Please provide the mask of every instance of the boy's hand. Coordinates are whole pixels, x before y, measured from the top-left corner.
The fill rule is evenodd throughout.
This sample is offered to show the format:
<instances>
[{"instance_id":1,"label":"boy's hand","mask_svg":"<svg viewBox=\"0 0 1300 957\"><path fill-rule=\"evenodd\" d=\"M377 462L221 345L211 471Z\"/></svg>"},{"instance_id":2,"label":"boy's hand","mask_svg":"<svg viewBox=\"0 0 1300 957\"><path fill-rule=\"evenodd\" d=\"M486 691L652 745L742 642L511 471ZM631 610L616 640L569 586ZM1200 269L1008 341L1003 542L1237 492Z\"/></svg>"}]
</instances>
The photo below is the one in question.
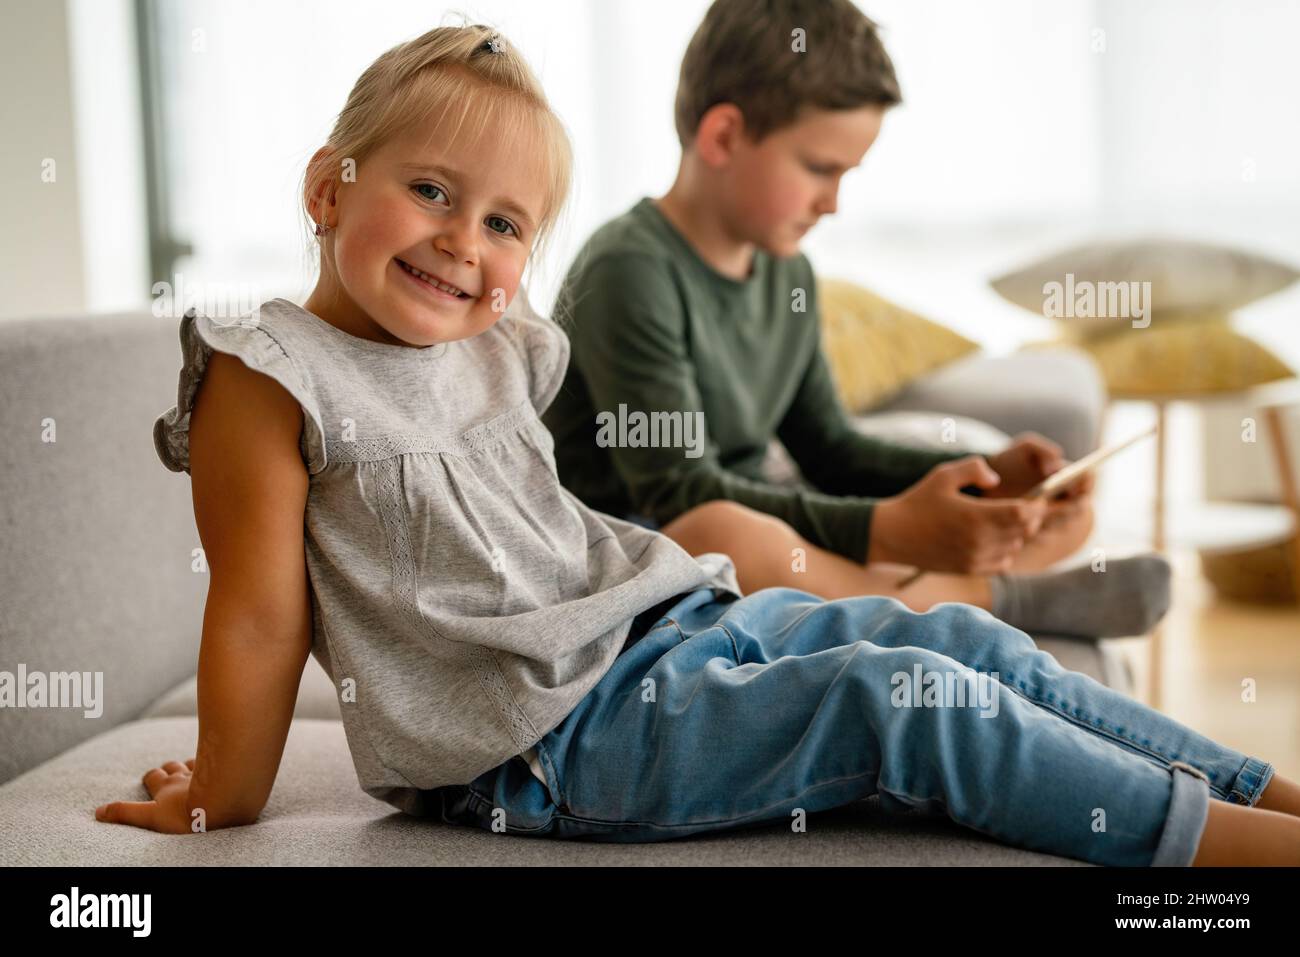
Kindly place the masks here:
<instances>
[{"instance_id":1,"label":"boy's hand","mask_svg":"<svg viewBox=\"0 0 1300 957\"><path fill-rule=\"evenodd\" d=\"M971 456L936 466L921 481L899 495L876 503L870 531L868 562L884 561L910 565L926 570L972 574L990 574L1007 571L1026 541L1037 533L1049 509L1044 500L989 499L962 494L961 489L971 484L983 489L995 489L1003 480L981 456Z\"/></svg>"},{"instance_id":2,"label":"boy's hand","mask_svg":"<svg viewBox=\"0 0 1300 957\"><path fill-rule=\"evenodd\" d=\"M988 457L988 462L1001 480L986 495L991 498L1013 498L1022 496L1048 476L1063 467L1066 463L1060 446L1037 433L1027 432L1016 436L1011 445L998 454Z\"/></svg>"},{"instance_id":3,"label":"boy's hand","mask_svg":"<svg viewBox=\"0 0 1300 957\"><path fill-rule=\"evenodd\" d=\"M1018 497L1036 485L1044 478L1068 464L1059 446L1036 433L1029 432L1018 435L1012 445L987 460L1003 481L987 493L988 498ZM1048 511L1043 523L1044 528L1057 526L1073 520L1090 506L1089 498L1095 486L1096 476L1094 472L1088 472L1078 478L1068 486L1047 500Z\"/></svg>"},{"instance_id":4,"label":"boy's hand","mask_svg":"<svg viewBox=\"0 0 1300 957\"><path fill-rule=\"evenodd\" d=\"M1080 503L1090 495L1094 489L1096 482L1096 471L1090 471L1081 476L1050 499L1049 505L1058 506L1070 503Z\"/></svg>"},{"instance_id":5,"label":"boy's hand","mask_svg":"<svg viewBox=\"0 0 1300 957\"><path fill-rule=\"evenodd\" d=\"M172 761L146 772L142 780L152 799L144 802L124 801L111 802L95 809L96 820L131 825L164 833L189 833L193 830L188 805L189 792L195 759L191 758L184 763Z\"/></svg>"}]
</instances>

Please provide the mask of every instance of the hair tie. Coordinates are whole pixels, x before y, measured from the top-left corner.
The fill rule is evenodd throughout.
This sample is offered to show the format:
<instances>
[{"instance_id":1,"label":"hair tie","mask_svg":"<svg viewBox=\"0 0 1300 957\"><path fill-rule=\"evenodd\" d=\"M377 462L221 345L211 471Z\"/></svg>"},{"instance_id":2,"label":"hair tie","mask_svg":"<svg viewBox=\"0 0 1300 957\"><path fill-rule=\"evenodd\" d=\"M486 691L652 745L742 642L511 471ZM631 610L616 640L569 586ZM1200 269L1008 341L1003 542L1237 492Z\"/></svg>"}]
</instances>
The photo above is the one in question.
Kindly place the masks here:
<instances>
[{"instance_id":1,"label":"hair tie","mask_svg":"<svg viewBox=\"0 0 1300 957\"><path fill-rule=\"evenodd\" d=\"M503 50L501 42L497 34L494 33L486 40L480 48L481 51L485 51L494 54L501 54Z\"/></svg>"}]
</instances>

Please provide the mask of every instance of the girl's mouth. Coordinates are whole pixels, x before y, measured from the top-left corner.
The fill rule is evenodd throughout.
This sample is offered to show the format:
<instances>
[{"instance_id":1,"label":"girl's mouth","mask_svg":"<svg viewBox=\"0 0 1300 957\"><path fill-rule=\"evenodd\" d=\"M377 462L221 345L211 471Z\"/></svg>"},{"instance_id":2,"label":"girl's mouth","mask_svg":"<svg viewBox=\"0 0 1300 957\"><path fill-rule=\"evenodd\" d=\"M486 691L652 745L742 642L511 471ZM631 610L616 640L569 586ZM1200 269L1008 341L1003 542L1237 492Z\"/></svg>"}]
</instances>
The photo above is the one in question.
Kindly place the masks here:
<instances>
[{"instance_id":1,"label":"girl's mouth","mask_svg":"<svg viewBox=\"0 0 1300 957\"><path fill-rule=\"evenodd\" d=\"M395 261L406 275L429 291L444 297L460 300L466 300L472 298L469 294L458 288L418 269L395 257Z\"/></svg>"}]
</instances>

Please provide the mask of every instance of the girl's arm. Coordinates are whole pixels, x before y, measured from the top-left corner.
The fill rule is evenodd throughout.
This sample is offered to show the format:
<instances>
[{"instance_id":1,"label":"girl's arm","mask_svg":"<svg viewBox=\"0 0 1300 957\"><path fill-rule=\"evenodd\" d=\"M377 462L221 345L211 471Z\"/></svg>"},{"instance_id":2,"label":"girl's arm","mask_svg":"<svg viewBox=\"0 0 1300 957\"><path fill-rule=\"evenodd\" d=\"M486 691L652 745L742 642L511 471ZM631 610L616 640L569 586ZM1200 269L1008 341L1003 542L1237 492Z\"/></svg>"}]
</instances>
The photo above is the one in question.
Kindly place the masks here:
<instances>
[{"instance_id":1,"label":"girl's arm","mask_svg":"<svg viewBox=\"0 0 1300 957\"><path fill-rule=\"evenodd\" d=\"M189 439L195 517L210 573L198 667L199 740L192 770L174 762L148 772L143 780L154 801L107 804L98 818L176 833L253 823L266 803L276 775L292 717L303 668L311 646L311 611L302 532L309 477L298 449L304 414L296 401L274 380L245 366L238 358L213 352L191 416Z\"/></svg>"},{"instance_id":2,"label":"girl's arm","mask_svg":"<svg viewBox=\"0 0 1300 957\"><path fill-rule=\"evenodd\" d=\"M277 773L312 638L312 624L303 535L308 476L298 448L304 415L297 401L274 380L247 367L236 357L214 352L190 420L191 472L196 521L211 575L205 611L198 669L199 740L188 807L205 809L208 828L253 822L264 806Z\"/></svg>"}]
</instances>

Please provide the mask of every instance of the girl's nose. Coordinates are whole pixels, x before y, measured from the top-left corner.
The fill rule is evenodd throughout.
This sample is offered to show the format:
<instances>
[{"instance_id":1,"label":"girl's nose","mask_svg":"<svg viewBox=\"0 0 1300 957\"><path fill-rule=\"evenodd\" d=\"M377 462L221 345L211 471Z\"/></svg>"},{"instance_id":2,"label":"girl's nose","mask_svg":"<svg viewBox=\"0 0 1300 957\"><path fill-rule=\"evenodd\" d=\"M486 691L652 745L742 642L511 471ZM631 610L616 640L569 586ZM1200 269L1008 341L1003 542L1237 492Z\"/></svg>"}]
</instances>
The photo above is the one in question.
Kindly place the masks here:
<instances>
[{"instance_id":1,"label":"girl's nose","mask_svg":"<svg viewBox=\"0 0 1300 957\"><path fill-rule=\"evenodd\" d=\"M476 238L476 232L473 226L457 218L457 220L444 220L443 228L434 238L435 249L459 263L472 266L477 264L478 258Z\"/></svg>"}]
</instances>

